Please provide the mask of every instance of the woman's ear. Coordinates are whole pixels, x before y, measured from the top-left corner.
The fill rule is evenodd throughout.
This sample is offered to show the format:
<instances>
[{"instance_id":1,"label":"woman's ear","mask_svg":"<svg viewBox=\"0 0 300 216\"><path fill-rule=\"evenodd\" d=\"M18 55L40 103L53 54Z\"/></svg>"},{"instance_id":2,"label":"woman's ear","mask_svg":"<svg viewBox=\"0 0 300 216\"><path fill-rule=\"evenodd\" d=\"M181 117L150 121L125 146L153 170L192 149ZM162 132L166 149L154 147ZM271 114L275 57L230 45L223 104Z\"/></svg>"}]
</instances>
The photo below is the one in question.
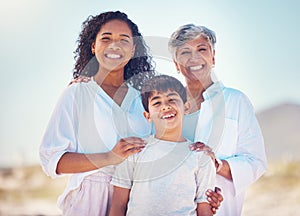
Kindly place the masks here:
<instances>
[{"instance_id":1,"label":"woman's ear","mask_svg":"<svg viewBox=\"0 0 300 216\"><path fill-rule=\"evenodd\" d=\"M190 103L188 102L187 101L184 105L184 114L188 114L190 109Z\"/></svg>"},{"instance_id":2,"label":"woman's ear","mask_svg":"<svg viewBox=\"0 0 300 216\"><path fill-rule=\"evenodd\" d=\"M180 67L178 63L174 60L173 61L174 63L177 71L180 71Z\"/></svg>"},{"instance_id":3,"label":"woman's ear","mask_svg":"<svg viewBox=\"0 0 300 216\"><path fill-rule=\"evenodd\" d=\"M95 54L95 42L93 42L91 46L91 50L92 54Z\"/></svg>"},{"instance_id":4,"label":"woman's ear","mask_svg":"<svg viewBox=\"0 0 300 216\"><path fill-rule=\"evenodd\" d=\"M131 57L132 58L133 58L135 54L135 44L132 50Z\"/></svg>"},{"instance_id":5,"label":"woman's ear","mask_svg":"<svg viewBox=\"0 0 300 216\"><path fill-rule=\"evenodd\" d=\"M152 121L150 117L150 116L149 112L145 111L144 110L143 114L145 118L146 118L149 123Z\"/></svg>"}]
</instances>

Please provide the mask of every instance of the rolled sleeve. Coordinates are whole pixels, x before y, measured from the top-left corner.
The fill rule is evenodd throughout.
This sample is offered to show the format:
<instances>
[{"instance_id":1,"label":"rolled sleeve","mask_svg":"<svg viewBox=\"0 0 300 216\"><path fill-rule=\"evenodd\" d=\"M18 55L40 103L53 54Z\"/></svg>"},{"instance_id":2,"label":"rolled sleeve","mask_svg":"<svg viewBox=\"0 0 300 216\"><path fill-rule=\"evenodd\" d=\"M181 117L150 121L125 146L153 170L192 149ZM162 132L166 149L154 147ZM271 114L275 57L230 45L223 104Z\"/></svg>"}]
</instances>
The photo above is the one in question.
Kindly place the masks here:
<instances>
[{"instance_id":1,"label":"rolled sleeve","mask_svg":"<svg viewBox=\"0 0 300 216\"><path fill-rule=\"evenodd\" d=\"M60 176L56 172L57 165L62 155L68 152L73 152L77 151L76 142L75 128L76 123L74 121L74 105L73 103L75 86L66 89L60 98L51 117L39 148L39 153L41 165L45 173L49 176L53 178Z\"/></svg>"},{"instance_id":2,"label":"rolled sleeve","mask_svg":"<svg viewBox=\"0 0 300 216\"><path fill-rule=\"evenodd\" d=\"M120 164L116 166L115 172L112 179L111 183L112 185L128 189L131 189L133 181L133 167L132 156L131 156L125 160Z\"/></svg>"},{"instance_id":3,"label":"rolled sleeve","mask_svg":"<svg viewBox=\"0 0 300 216\"><path fill-rule=\"evenodd\" d=\"M214 189L215 185L216 171L215 166L213 162L209 156L202 154L200 159L199 162L199 168L196 179L197 188L196 197L196 202L199 203L204 202L208 202L206 194L205 194L208 189Z\"/></svg>"},{"instance_id":4,"label":"rolled sleeve","mask_svg":"<svg viewBox=\"0 0 300 216\"><path fill-rule=\"evenodd\" d=\"M235 193L238 194L245 190L250 184L254 183L257 179L263 175L267 168L267 161L266 157L263 137L258 123L253 110L252 106L245 96L240 105L240 110L238 120L238 136L236 153L232 156L226 159L230 166L232 176L235 190Z\"/></svg>"}]
</instances>

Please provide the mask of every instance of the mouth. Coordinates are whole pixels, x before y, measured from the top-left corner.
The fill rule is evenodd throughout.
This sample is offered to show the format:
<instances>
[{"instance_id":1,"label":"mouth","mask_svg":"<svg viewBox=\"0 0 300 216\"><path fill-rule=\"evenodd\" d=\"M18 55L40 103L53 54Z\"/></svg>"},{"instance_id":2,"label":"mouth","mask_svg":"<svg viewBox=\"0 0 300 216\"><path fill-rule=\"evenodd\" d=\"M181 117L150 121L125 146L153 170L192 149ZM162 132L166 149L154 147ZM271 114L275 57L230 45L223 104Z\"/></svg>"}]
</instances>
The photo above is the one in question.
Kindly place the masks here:
<instances>
[{"instance_id":1,"label":"mouth","mask_svg":"<svg viewBox=\"0 0 300 216\"><path fill-rule=\"evenodd\" d=\"M118 54L108 53L110 54L105 54L105 58L106 57L110 59L121 59L122 57L122 56Z\"/></svg>"},{"instance_id":2,"label":"mouth","mask_svg":"<svg viewBox=\"0 0 300 216\"><path fill-rule=\"evenodd\" d=\"M177 115L174 113L167 113L163 115L162 114L161 119L168 120L173 118Z\"/></svg>"},{"instance_id":3,"label":"mouth","mask_svg":"<svg viewBox=\"0 0 300 216\"><path fill-rule=\"evenodd\" d=\"M196 71L200 70L204 68L204 65L202 64L200 65L190 66L188 67L189 71L193 72Z\"/></svg>"}]
</instances>

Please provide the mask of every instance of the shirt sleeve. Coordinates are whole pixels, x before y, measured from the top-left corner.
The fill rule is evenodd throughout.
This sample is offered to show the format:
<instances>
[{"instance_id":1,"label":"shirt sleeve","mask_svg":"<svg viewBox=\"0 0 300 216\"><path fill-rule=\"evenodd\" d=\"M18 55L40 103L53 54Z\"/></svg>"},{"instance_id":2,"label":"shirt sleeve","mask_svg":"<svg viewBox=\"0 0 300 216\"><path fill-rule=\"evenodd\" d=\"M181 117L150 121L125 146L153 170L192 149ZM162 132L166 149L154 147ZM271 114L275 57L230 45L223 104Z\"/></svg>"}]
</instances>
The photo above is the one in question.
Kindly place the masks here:
<instances>
[{"instance_id":1,"label":"shirt sleeve","mask_svg":"<svg viewBox=\"0 0 300 216\"><path fill-rule=\"evenodd\" d=\"M49 176L53 178L60 176L56 172L57 164L63 154L67 152L73 152L77 150L76 143L75 128L76 124L73 117L74 113L74 92L77 84L73 84L66 89L61 96L53 112L41 142L39 150L39 153L41 165L45 173Z\"/></svg>"},{"instance_id":2,"label":"shirt sleeve","mask_svg":"<svg viewBox=\"0 0 300 216\"><path fill-rule=\"evenodd\" d=\"M120 164L116 166L115 172L112 178L111 184L115 186L121 187L124 188L131 189L133 181L134 161L133 163L134 157L133 155L129 157Z\"/></svg>"},{"instance_id":3,"label":"shirt sleeve","mask_svg":"<svg viewBox=\"0 0 300 216\"><path fill-rule=\"evenodd\" d=\"M265 153L264 140L251 103L245 95L241 94L238 107L238 136L237 140L236 153L230 157L224 159L229 163L233 180L234 187L235 189L235 193L238 194L245 190L248 186L257 180L266 170L267 165L267 161Z\"/></svg>"},{"instance_id":4,"label":"shirt sleeve","mask_svg":"<svg viewBox=\"0 0 300 216\"><path fill-rule=\"evenodd\" d=\"M196 172L196 183L197 187L196 196L196 202L199 203L204 202L208 202L207 197L205 193L208 189L214 190L215 185L216 171L215 166L213 162L210 157L201 152L199 152L198 168L199 167L197 174Z\"/></svg>"}]
</instances>

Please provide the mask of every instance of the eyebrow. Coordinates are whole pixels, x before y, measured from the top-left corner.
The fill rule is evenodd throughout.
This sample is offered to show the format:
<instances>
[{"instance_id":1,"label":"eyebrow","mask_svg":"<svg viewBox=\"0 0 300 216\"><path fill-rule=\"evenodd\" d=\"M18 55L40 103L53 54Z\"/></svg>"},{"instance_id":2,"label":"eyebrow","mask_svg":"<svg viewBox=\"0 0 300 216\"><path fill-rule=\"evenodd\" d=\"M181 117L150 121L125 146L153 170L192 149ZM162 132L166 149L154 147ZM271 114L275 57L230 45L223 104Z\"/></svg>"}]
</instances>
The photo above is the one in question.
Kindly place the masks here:
<instances>
[{"instance_id":1,"label":"eyebrow","mask_svg":"<svg viewBox=\"0 0 300 216\"><path fill-rule=\"evenodd\" d=\"M113 34L109 32L105 32L101 34L102 36L107 35L111 35ZM125 37L130 38L130 36L126 34L120 34L120 36L124 36Z\"/></svg>"},{"instance_id":2,"label":"eyebrow","mask_svg":"<svg viewBox=\"0 0 300 216\"><path fill-rule=\"evenodd\" d=\"M172 92L168 94L167 97L176 96L181 97L177 94L179 93ZM161 98L161 96L155 96L151 98L150 101L151 101Z\"/></svg>"}]
</instances>

